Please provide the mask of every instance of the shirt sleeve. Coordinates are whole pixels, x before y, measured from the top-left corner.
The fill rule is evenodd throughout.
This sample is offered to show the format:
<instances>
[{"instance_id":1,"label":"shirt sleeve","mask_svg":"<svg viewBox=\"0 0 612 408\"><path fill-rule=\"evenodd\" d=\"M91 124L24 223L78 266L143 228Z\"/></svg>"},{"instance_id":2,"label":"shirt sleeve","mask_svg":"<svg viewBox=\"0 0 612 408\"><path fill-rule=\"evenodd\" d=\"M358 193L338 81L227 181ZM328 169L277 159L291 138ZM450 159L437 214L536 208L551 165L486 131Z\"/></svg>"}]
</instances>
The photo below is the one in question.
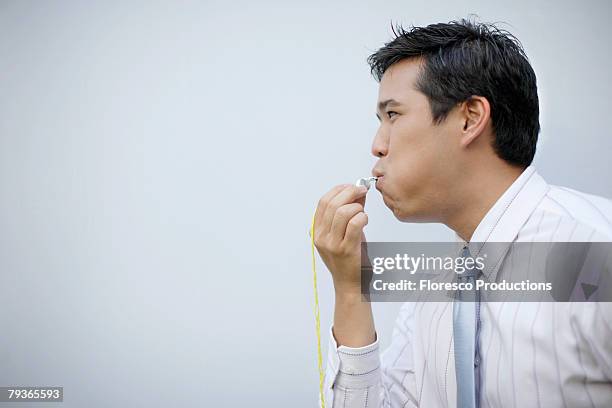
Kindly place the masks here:
<instances>
[{"instance_id":1,"label":"shirt sleeve","mask_svg":"<svg viewBox=\"0 0 612 408\"><path fill-rule=\"evenodd\" d=\"M338 346L333 333L333 327L330 327L329 334L328 356L324 386L325 404L326 408L342 407L347 408L374 408L417 407L414 389L414 367L411 348L413 319L413 303L405 303L400 310L393 331L391 345L381 354L379 347L378 332L374 342L363 347L355 348L344 346Z\"/></svg>"}]
</instances>

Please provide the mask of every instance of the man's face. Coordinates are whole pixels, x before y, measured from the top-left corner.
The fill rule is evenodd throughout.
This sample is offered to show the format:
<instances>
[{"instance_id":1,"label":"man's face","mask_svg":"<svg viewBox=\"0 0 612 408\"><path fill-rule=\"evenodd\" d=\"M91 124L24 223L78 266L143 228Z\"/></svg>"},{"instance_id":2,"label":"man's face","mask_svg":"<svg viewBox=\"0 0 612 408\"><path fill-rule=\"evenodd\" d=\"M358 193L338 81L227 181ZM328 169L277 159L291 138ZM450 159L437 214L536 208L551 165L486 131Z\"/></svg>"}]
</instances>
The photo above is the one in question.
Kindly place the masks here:
<instances>
[{"instance_id":1,"label":"man's face","mask_svg":"<svg viewBox=\"0 0 612 408\"><path fill-rule=\"evenodd\" d=\"M430 107L427 97L415 89L421 63L419 59L407 59L392 65L385 73L380 82L377 116L380 120L380 125L372 146L372 153L379 159L374 168L372 174L379 177L376 187L381 193L385 203L400 221L425 222L440 221L448 209L447 202L454 178L459 177L457 160L459 149L457 129L460 129L459 118L454 109L444 121L437 125L433 123Z\"/></svg>"}]
</instances>

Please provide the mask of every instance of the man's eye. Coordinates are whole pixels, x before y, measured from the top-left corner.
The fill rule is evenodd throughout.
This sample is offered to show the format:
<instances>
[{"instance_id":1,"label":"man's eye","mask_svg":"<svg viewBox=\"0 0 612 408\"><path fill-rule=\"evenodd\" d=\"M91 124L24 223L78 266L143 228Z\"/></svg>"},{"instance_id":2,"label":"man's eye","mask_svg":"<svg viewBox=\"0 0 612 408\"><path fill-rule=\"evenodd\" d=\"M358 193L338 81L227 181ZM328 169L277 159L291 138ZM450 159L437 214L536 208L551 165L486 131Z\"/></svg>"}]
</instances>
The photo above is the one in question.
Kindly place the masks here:
<instances>
[{"instance_id":1,"label":"man's eye","mask_svg":"<svg viewBox=\"0 0 612 408\"><path fill-rule=\"evenodd\" d=\"M393 111L389 111L388 110L387 115L390 119L393 115L397 115L397 112Z\"/></svg>"}]
</instances>

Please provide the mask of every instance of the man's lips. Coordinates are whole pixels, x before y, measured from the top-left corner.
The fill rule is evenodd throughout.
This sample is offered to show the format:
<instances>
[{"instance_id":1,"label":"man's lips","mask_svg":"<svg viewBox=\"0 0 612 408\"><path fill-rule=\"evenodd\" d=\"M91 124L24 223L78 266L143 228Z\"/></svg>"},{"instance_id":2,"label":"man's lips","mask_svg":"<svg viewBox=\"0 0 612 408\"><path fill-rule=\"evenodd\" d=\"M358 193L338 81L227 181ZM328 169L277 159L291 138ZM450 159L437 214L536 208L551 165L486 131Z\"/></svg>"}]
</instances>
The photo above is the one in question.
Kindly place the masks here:
<instances>
[{"instance_id":1,"label":"man's lips","mask_svg":"<svg viewBox=\"0 0 612 408\"><path fill-rule=\"evenodd\" d=\"M384 176L381 175L377 177L377 182L376 180L375 186L378 191L382 192L381 188L382 188Z\"/></svg>"}]
</instances>

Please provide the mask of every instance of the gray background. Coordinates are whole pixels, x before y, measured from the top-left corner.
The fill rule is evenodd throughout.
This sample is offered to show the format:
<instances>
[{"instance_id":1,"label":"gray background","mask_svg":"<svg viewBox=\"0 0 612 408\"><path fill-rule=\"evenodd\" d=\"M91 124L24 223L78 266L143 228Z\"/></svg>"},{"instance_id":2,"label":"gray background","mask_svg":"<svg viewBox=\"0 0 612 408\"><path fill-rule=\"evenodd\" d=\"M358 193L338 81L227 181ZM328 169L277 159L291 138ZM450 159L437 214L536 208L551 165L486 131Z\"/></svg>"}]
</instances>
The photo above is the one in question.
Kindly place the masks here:
<instances>
[{"instance_id":1,"label":"gray background","mask_svg":"<svg viewBox=\"0 0 612 408\"><path fill-rule=\"evenodd\" d=\"M368 151L378 123L373 114L378 85L370 76L365 58L390 38L390 21L421 25L477 14L485 21L500 21L521 39L539 77L542 133L535 165L549 182L612 197L610 113L611 9L610 2L455 2L451 0L430 2L236 2L0 1L0 385L64 385L66 406L277 406L310 407L316 405L318 388L308 228L317 199L333 185L368 175L375 161ZM397 223L376 192L371 191L367 207L371 219L365 233L372 241L449 240L452 232L439 225ZM325 347L334 304L329 275L319 262L322 327ZM374 305L381 342L386 346L398 304Z\"/></svg>"}]
</instances>

